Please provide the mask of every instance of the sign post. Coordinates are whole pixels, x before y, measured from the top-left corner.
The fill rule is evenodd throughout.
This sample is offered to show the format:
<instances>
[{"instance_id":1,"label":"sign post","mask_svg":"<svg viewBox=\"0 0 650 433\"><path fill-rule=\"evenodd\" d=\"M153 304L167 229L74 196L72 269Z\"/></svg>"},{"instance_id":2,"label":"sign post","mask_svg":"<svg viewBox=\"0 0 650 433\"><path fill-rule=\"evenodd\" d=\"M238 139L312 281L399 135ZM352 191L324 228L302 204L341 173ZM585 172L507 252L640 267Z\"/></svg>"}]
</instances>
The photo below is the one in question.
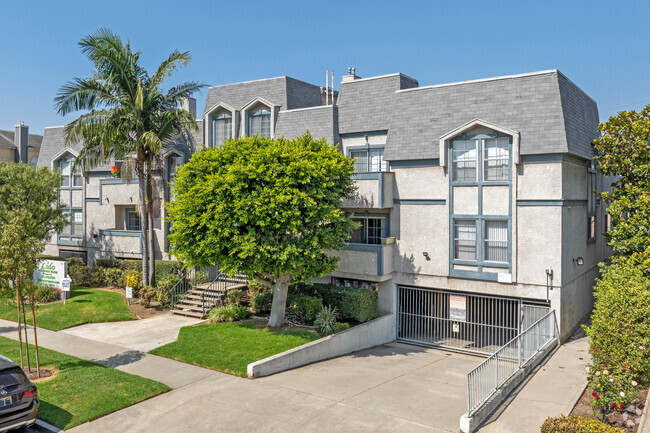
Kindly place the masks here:
<instances>
[{"instance_id":1,"label":"sign post","mask_svg":"<svg viewBox=\"0 0 650 433\"><path fill-rule=\"evenodd\" d=\"M133 291L132 287L127 286L125 289L126 293L127 305L130 305L130 300L132 299L133 295Z\"/></svg>"},{"instance_id":2,"label":"sign post","mask_svg":"<svg viewBox=\"0 0 650 433\"><path fill-rule=\"evenodd\" d=\"M64 306L66 302L66 300L69 296L69 294L71 286L72 279L68 276L62 280L62 289L61 289L64 294L63 298L64 300Z\"/></svg>"}]
</instances>

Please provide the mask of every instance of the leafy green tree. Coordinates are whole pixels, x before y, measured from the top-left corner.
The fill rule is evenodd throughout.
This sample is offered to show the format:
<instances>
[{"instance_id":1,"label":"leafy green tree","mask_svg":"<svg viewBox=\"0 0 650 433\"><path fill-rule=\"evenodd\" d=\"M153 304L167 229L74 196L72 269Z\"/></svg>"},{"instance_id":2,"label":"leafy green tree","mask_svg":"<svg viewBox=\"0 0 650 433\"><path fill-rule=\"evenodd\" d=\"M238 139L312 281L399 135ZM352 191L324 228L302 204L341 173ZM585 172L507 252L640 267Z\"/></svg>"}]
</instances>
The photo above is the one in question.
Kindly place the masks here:
<instances>
[{"instance_id":1,"label":"leafy green tree","mask_svg":"<svg viewBox=\"0 0 650 433\"><path fill-rule=\"evenodd\" d=\"M594 141L595 148L599 153L598 165L603 174L614 177L613 190L609 192L603 192L602 197L608 205L608 212L611 217L611 230L607 233L609 245L622 255L613 260L633 263L641 267L648 276L650 272L650 104L640 111L623 111L612 117L606 123L599 125L601 137Z\"/></svg>"},{"instance_id":2,"label":"leafy green tree","mask_svg":"<svg viewBox=\"0 0 650 433\"><path fill-rule=\"evenodd\" d=\"M21 221L25 225L21 228L26 236L41 240L49 237L52 231L61 230L68 222L58 201L61 182L60 174L54 173L47 168L36 169L27 164L8 162L0 162L0 228L13 222L17 216L22 216Z\"/></svg>"},{"instance_id":3,"label":"leafy green tree","mask_svg":"<svg viewBox=\"0 0 650 433\"><path fill-rule=\"evenodd\" d=\"M153 210L155 185L152 176L154 165L160 162L161 151L167 144L188 129L198 130L194 117L187 111L178 109L181 102L204 86L196 82L188 82L172 87L165 93L161 88L162 83L179 68L188 65L191 59L189 52L174 51L158 67L154 74L150 75L140 62L140 52L133 51L129 43L124 43L120 37L107 29L100 29L94 34L83 38L79 44L82 51L94 65L95 69L88 78L75 78L60 88L55 99L55 105L59 114L64 116L74 111L87 111L65 127L66 145L81 142L83 146L75 165L79 163L85 169L113 160L132 159L139 182L140 212L142 234L144 243L142 264L144 285L154 285L154 261Z\"/></svg>"},{"instance_id":4,"label":"leafy green tree","mask_svg":"<svg viewBox=\"0 0 650 433\"><path fill-rule=\"evenodd\" d=\"M169 219L173 226L170 240L176 256L192 265L220 264L225 272L243 272L272 290L273 298L269 326L274 327L283 325L288 286L292 282L304 281L334 271L339 260L326 252L343 248L357 224L341 210L342 199L351 195L354 191L352 162L333 146L322 140L316 141L308 134L291 140L256 137L226 141L222 147L196 153L178 172L173 191L175 198L168 206Z\"/></svg>"},{"instance_id":5,"label":"leafy green tree","mask_svg":"<svg viewBox=\"0 0 650 433\"><path fill-rule=\"evenodd\" d=\"M36 265L36 256L42 252L44 245L40 240L29 233L34 217L27 210L25 213L14 216L10 222L1 224L0 237L0 290L7 292L14 289L18 316L18 332L20 348L20 357L21 367L23 366L22 323L25 321L21 319L21 306L23 311L23 319L25 314L23 299L26 287L30 286L30 280ZM35 313L33 310L33 322L35 342L37 343ZM38 363L38 347L36 343L37 370L40 376L40 367ZM25 340L27 343L27 332L25 328ZM29 352L28 354L28 369L29 365Z\"/></svg>"}]
</instances>

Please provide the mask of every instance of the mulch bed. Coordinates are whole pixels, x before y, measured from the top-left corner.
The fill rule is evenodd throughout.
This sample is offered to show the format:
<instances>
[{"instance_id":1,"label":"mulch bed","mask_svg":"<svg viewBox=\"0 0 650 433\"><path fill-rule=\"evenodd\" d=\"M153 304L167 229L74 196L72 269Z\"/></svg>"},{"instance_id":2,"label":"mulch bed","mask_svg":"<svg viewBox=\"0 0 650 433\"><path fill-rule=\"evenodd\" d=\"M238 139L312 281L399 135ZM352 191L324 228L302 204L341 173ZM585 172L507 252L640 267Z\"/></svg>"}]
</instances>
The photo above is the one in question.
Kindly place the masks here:
<instances>
[{"instance_id":1,"label":"mulch bed","mask_svg":"<svg viewBox=\"0 0 650 433\"><path fill-rule=\"evenodd\" d=\"M613 426L619 428L628 433L637 433L639 425L645 405L648 389L638 391L637 398L638 403L629 406L621 412L615 411L608 413L604 421ZM595 419L599 419L594 415L594 410L590 405L593 398L590 390L588 386L570 414L572 415Z\"/></svg>"},{"instance_id":2,"label":"mulch bed","mask_svg":"<svg viewBox=\"0 0 650 433\"><path fill-rule=\"evenodd\" d=\"M23 370L29 379L31 381L35 383L53 378L56 376L57 372L56 370L52 368L40 367L40 377L38 376L36 368L33 365L30 372L25 368Z\"/></svg>"},{"instance_id":3,"label":"mulch bed","mask_svg":"<svg viewBox=\"0 0 650 433\"><path fill-rule=\"evenodd\" d=\"M152 301L150 307L146 308L140 304L138 298L126 299L126 291L124 288L106 287L98 288L96 290L104 290L119 293L123 296L125 301L131 310L136 316L139 319L143 319L153 317L163 313L167 310L157 301Z\"/></svg>"}]
</instances>

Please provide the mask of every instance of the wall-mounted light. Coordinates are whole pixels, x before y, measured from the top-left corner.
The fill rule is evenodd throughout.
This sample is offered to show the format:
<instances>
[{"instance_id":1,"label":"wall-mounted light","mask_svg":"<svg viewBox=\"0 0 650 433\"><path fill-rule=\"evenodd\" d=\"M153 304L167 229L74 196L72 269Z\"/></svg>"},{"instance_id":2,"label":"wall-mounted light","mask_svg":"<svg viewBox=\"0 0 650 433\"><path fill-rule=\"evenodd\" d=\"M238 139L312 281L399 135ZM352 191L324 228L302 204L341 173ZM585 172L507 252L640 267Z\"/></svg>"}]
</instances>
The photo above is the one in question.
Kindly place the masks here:
<instances>
[{"instance_id":1,"label":"wall-mounted light","mask_svg":"<svg viewBox=\"0 0 650 433\"><path fill-rule=\"evenodd\" d=\"M573 263L579 265L577 266L582 266L584 265L584 261L583 257L576 257L578 258L573 258Z\"/></svg>"},{"instance_id":2,"label":"wall-mounted light","mask_svg":"<svg viewBox=\"0 0 650 433\"><path fill-rule=\"evenodd\" d=\"M428 252L424 251L426 252L423 252L423 256L425 257L427 261L431 260Z\"/></svg>"}]
</instances>

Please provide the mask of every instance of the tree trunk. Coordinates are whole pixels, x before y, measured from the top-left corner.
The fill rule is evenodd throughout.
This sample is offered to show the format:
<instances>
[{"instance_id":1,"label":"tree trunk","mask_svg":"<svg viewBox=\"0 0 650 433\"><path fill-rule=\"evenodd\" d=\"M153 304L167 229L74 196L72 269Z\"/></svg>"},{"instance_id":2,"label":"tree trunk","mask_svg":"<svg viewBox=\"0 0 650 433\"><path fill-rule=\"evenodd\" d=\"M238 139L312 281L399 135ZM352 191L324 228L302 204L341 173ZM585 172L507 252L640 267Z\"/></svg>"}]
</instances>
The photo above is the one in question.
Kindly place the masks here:
<instances>
[{"instance_id":1,"label":"tree trunk","mask_svg":"<svg viewBox=\"0 0 650 433\"><path fill-rule=\"evenodd\" d=\"M149 259L149 283L151 286L155 286L155 257L154 242L155 238L154 236L153 201L154 201L153 194L153 186L151 172L151 162L149 162L147 166L147 179L146 183L147 191L147 209L149 229L148 246L147 244Z\"/></svg>"},{"instance_id":2,"label":"tree trunk","mask_svg":"<svg viewBox=\"0 0 650 433\"><path fill-rule=\"evenodd\" d=\"M147 238L148 232L147 227L148 223L146 209L146 201L145 197L146 193L146 176L144 168L144 162L140 161L137 161L137 171L139 183L140 216L141 230L141 241L142 263L142 277L143 285L149 285L148 260L148 253L147 255L148 247Z\"/></svg>"},{"instance_id":3,"label":"tree trunk","mask_svg":"<svg viewBox=\"0 0 650 433\"><path fill-rule=\"evenodd\" d=\"M18 279L16 277L15 282L16 294L16 298L18 318L18 331L20 350L20 364L22 369L24 367L23 356L22 336L21 323L21 318L20 305L21 307L20 298L20 292L18 283Z\"/></svg>"},{"instance_id":4,"label":"tree trunk","mask_svg":"<svg viewBox=\"0 0 650 433\"><path fill-rule=\"evenodd\" d=\"M23 321L25 328L25 332L24 330L25 336L26 349L27 367L28 371L31 372L30 358L29 351L28 337L27 326L25 309L24 300L21 296L21 301L23 313Z\"/></svg>"},{"instance_id":5,"label":"tree trunk","mask_svg":"<svg viewBox=\"0 0 650 433\"><path fill-rule=\"evenodd\" d=\"M273 295L272 306L268 324L269 327L278 327L283 325L284 321L287 300L288 288L291 276L281 275L273 281L272 290Z\"/></svg>"},{"instance_id":6,"label":"tree trunk","mask_svg":"<svg viewBox=\"0 0 650 433\"><path fill-rule=\"evenodd\" d=\"M40 370L39 354L38 350L37 333L36 325L35 304L35 299L33 293L30 296L30 302L32 314L33 322L34 337L35 353L35 358L37 373L37 377L39 378L41 377Z\"/></svg>"}]
</instances>

